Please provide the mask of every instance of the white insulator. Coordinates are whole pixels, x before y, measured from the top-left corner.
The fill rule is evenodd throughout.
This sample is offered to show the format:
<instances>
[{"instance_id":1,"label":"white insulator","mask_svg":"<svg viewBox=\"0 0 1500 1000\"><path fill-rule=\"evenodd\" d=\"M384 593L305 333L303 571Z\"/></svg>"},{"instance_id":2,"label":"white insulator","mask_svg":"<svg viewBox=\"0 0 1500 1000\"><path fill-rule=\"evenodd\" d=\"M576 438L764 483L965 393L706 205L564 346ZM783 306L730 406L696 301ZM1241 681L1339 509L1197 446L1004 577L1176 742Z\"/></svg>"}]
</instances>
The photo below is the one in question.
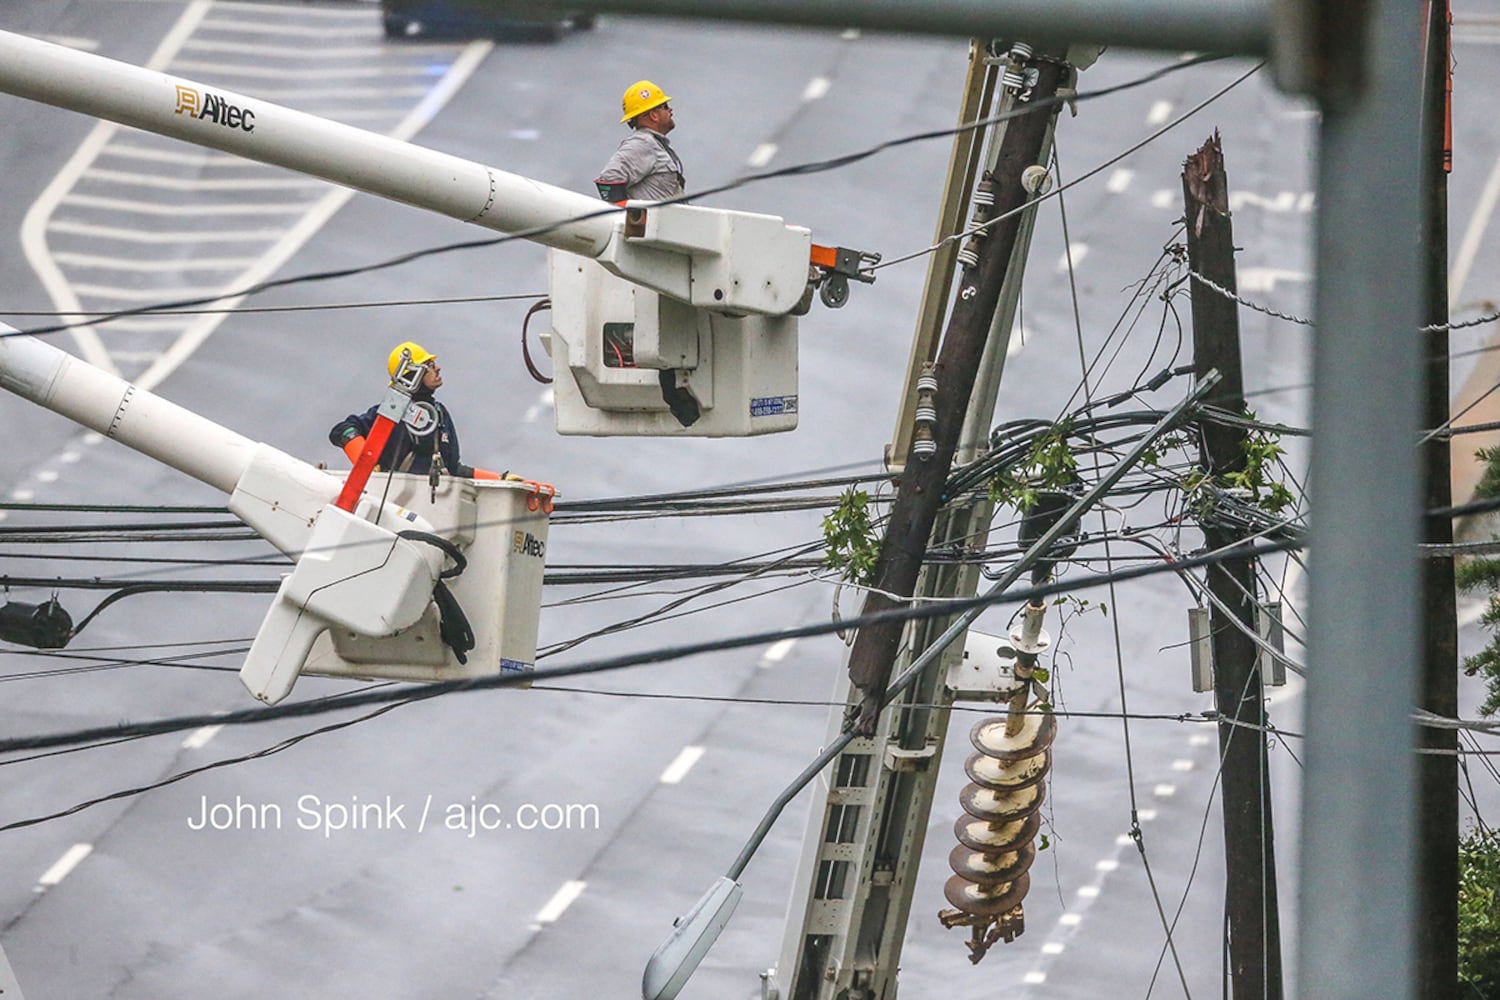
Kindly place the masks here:
<instances>
[{"instance_id":1,"label":"white insulator","mask_svg":"<svg viewBox=\"0 0 1500 1000\"><path fill-rule=\"evenodd\" d=\"M1025 61L1030 59L1034 53L1034 49L1030 44L1022 42L1014 42L1010 50L1010 56L1014 59L1021 61Z\"/></svg>"},{"instance_id":2,"label":"white insulator","mask_svg":"<svg viewBox=\"0 0 1500 1000\"><path fill-rule=\"evenodd\" d=\"M976 188L972 200L975 205L988 207L993 205L995 201L995 192L994 185L988 181L984 181Z\"/></svg>"},{"instance_id":3,"label":"white insulator","mask_svg":"<svg viewBox=\"0 0 1500 1000\"><path fill-rule=\"evenodd\" d=\"M1029 193L1035 195L1043 193L1051 188L1051 177L1047 168L1034 164L1024 168L1021 177L1022 187Z\"/></svg>"},{"instance_id":4,"label":"white insulator","mask_svg":"<svg viewBox=\"0 0 1500 1000\"><path fill-rule=\"evenodd\" d=\"M935 406L929 403L918 405L915 412L915 419L918 424L935 424L937 419Z\"/></svg>"},{"instance_id":5,"label":"white insulator","mask_svg":"<svg viewBox=\"0 0 1500 1000\"><path fill-rule=\"evenodd\" d=\"M935 374L929 372L925 372L919 376L916 386L918 392L936 392L938 387L938 382Z\"/></svg>"},{"instance_id":6,"label":"white insulator","mask_svg":"<svg viewBox=\"0 0 1500 1000\"><path fill-rule=\"evenodd\" d=\"M1002 75L1001 86L1006 89L1014 90L1018 91L1023 89L1025 85L1025 81L1021 72L1014 70L1006 69Z\"/></svg>"},{"instance_id":7,"label":"white insulator","mask_svg":"<svg viewBox=\"0 0 1500 1000\"><path fill-rule=\"evenodd\" d=\"M957 252L957 260L959 264L965 267L972 267L977 266L978 260L977 250L971 245L966 245Z\"/></svg>"},{"instance_id":8,"label":"white insulator","mask_svg":"<svg viewBox=\"0 0 1500 1000\"><path fill-rule=\"evenodd\" d=\"M923 460L930 459L935 453L937 449L936 442L929 437L914 440L911 447L912 453L919 459Z\"/></svg>"}]
</instances>

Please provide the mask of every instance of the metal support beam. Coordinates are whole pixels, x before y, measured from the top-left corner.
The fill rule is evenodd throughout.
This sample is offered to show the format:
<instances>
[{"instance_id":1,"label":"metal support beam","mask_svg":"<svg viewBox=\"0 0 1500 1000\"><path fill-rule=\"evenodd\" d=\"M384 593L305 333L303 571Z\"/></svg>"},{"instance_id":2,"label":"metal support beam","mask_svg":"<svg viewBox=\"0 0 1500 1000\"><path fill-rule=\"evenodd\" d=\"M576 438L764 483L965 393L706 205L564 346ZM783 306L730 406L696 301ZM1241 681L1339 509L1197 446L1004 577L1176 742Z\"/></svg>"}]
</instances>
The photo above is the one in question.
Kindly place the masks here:
<instances>
[{"instance_id":1,"label":"metal support beam","mask_svg":"<svg viewBox=\"0 0 1500 1000\"><path fill-rule=\"evenodd\" d=\"M752 5L739 0L494 0L493 7L532 17L540 10L605 12L844 28L856 25L866 29L972 37L1026 38L1040 43L1058 38L1107 43L1129 47L1265 54L1271 47L1271 0L939 0L760 0Z\"/></svg>"},{"instance_id":2,"label":"metal support beam","mask_svg":"<svg viewBox=\"0 0 1500 1000\"><path fill-rule=\"evenodd\" d=\"M1325 1000L1413 996L1415 759L1410 715L1420 663L1416 548L1419 504L1418 452L1410 446L1419 428L1423 335L1419 333L1421 192L1419 113L1422 6L1409 0L1370 0L1365 34L1346 43L1366 53L1362 85L1324 107L1319 145L1316 315L1311 502L1313 514L1307 724L1307 763L1303 801L1299 992Z\"/></svg>"}]
</instances>

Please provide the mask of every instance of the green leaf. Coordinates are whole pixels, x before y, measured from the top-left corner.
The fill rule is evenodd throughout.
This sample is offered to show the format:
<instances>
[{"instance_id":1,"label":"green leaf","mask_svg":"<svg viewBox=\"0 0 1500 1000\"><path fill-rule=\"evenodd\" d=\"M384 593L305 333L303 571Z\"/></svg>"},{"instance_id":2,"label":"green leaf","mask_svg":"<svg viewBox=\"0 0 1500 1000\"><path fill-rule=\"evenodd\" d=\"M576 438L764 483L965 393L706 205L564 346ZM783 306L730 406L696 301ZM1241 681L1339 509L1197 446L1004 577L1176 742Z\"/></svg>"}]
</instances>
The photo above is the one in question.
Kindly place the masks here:
<instances>
[{"instance_id":1,"label":"green leaf","mask_svg":"<svg viewBox=\"0 0 1500 1000\"><path fill-rule=\"evenodd\" d=\"M1047 683L1050 678L1050 671L1045 668L1039 667L1034 669L1032 676L1034 680L1040 683Z\"/></svg>"}]
</instances>

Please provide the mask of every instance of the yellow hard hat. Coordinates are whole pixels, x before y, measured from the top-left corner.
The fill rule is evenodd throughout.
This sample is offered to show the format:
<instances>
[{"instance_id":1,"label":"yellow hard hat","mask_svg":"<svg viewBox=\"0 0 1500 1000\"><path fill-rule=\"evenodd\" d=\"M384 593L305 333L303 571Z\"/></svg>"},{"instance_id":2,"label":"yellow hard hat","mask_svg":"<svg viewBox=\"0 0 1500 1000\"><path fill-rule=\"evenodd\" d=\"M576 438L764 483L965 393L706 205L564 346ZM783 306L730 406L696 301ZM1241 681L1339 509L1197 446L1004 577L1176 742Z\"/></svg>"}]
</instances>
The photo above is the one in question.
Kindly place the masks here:
<instances>
[{"instance_id":1,"label":"yellow hard hat","mask_svg":"<svg viewBox=\"0 0 1500 1000\"><path fill-rule=\"evenodd\" d=\"M431 360L436 356L414 342L408 341L398 345L390 354L388 360L388 375L393 379L401 366L403 353L409 353L411 363L421 365Z\"/></svg>"},{"instance_id":2,"label":"yellow hard hat","mask_svg":"<svg viewBox=\"0 0 1500 1000\"><path fill-rule=\"evenodd\" d=\"M621 122L625 123L646 112L667 103L671 100L658 86L649 80L643 79L631 85L624 93L622 100L622 109L624 113Z\"/></svg>"}]
</instances>

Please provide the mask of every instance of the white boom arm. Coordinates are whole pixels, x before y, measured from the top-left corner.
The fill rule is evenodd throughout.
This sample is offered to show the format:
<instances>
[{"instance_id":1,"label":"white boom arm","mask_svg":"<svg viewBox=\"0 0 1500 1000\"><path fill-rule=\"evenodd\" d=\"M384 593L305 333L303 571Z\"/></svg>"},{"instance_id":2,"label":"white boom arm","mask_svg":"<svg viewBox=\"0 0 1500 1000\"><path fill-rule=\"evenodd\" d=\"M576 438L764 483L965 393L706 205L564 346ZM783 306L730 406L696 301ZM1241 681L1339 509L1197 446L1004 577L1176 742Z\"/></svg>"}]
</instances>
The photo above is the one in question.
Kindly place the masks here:
<instances>
[{"instance_id":1,"label":"white boom arm","mask_svg":"<svg viewBox=\"0 0 1500 1000\"><path fill-rule=\"evenodd\" d=\"M809 286L810 232L770 216L676 205L648 209L649 221L627 238L623 215L592 197L244 95L0 30L0 91L292 170L596 260L619 277L700 308L734 314L782 316L796 307Z\"/></svg>"},{"instance_id":2,"label":"white boom arm","mask_svg":"<svg viewBox=\"0 0 1500 1000\"><path fill-rule=\"evenodd\" d=\"M296 568L285 580L240 673L249 690L271 704L288 694L319 636L335 626L369 637L389 636L416 624L427 612L444 561L440 549L405 538L379 522L430 533L432 525L394 504L379 504L367 495L354 515L332 505L341 488L340 480L270 446L255 443L231 430L97 368L37 338L22 336L0 323L0 386L230 494L229 510L284 552L298 559Z\"/></svg>"}]
</instances>

